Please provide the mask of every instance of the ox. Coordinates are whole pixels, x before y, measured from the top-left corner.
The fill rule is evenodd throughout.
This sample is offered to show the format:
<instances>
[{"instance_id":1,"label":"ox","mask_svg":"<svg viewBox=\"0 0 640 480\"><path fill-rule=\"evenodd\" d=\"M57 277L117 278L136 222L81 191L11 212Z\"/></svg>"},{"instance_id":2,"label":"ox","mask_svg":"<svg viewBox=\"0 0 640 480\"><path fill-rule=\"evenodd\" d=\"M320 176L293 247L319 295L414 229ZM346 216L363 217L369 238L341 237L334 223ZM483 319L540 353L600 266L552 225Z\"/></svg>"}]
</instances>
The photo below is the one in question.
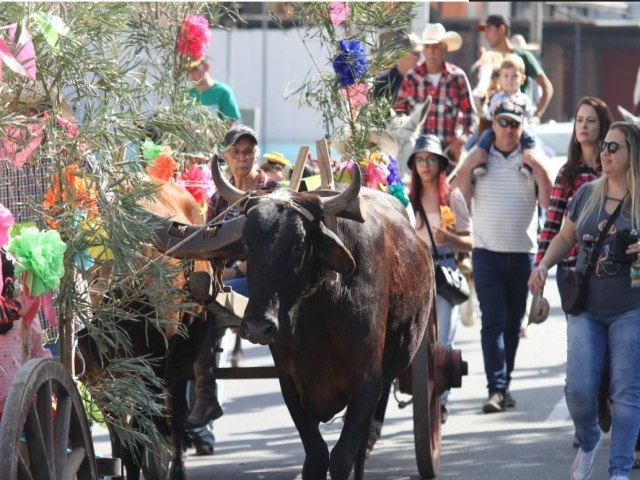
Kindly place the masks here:
<instances>
[{"instance_id":1,"label":"ox","mask_svg":"<svg viewBox=\"0 0 640 480\"><path fill-rule=\"evenodd\" d=\"M390 195L360 186L360 173L357 168L353 183L339 195L325 198L313 193L278 191L259 197L250 197L245 206L246 220L242 236L248 262L249 301L242 324L243 336L254 343L269 344L279 378L283 397L302 440L306 456L302 472L304 480L325 479L328 470L333 480L346 480L355 465L355 480L363 479L365 454L372 419L383 388L408 368L425 332L434 297L432 261L423 242L416 234L401 203ZM330 453L319 431L319 422L327 422L346 407L346 413L340 439ZM363 198L367 203L367 215L364 223L338 218L336 234L322 222L325 216L339 214ZM216 162L214 170L214 182L226 200L233 204L245 194L223 179ZM336 282L325 281L325 271L340 273Z\"/></svg>"},{"instance_id":2,"label":"ox","mask_svg":"<svg viewBox=\"0 0 640 480\"><path fill-rule=\"evenodd\" d=\"M181 480L187 477L183 459L183 432L187 409L186 400L186 381L193 376L193 364L206 336L208 326L204 318L203 306L197 307L191 312L168 311L168 316L174 325L167 332L160 332L154 328L149 328L145 321L145 316L150 314L148 306L140 304L130 304L126 306L131 312L131 318L123 321L118 326L131 337L132 352L127 355L148 356L157 360L154 369L156 376L164 382L166 390L166 407L169 414L168 422L164 419L156 419L159 431L170 437L172 458L169 474L170 480ZM201 224L201 216L198 206L189 192L182 187L172 184L151 180L158 184L157 193L152 200L140 202L141 206L159 216L171 218L186 224ZM131 450L125 449L115 434L111 432L113 455L121 458L129 480L137 480L140 476L140 469L143 468L146 480L164 479L169 461L162 452L144 452L148 460L141 462ZM86 362L86 370L82 380L90 383L99 382L108 361L125 353L118 351L110 352L109 358L101 358L91 337L79 332L79 348ZM204 276L207 280L206 289L208 294L211 267L208 261L196 261L193 267L193 272L190 279L184 271L175 280L175 287L184 288L189 281L192 292L199 289L193 279ZM147 259L156 259L161 255L156 249L144 247L143 251ZM186 326L187 336L175 333L180 321ZM177 265L177 260L163 256L162 260ZM101 410L108 415L110 406L101 404ZM105 284L108 280L104 274L101 279Z\"/></svg>"}]
</instances>

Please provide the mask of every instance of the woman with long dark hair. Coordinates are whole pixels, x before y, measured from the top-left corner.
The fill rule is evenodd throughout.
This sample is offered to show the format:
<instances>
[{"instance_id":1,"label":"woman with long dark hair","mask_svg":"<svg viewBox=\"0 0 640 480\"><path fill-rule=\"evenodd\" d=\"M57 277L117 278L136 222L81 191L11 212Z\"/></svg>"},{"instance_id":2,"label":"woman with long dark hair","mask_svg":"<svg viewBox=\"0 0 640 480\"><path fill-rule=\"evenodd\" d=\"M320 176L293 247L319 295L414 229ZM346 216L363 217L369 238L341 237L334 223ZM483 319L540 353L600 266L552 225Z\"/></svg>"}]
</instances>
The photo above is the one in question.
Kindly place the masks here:
<instances>
[{"instance_id":1,"label":"woman with long dark hair","mask_svg":"<svg viewBox=\"0 0 640 480\"><path fill-rule=\"evenodd\" d=\"M463 195L459 189L451 189L446 179L448 160L443 152L440 140L435 135L422 135L417 138L413 152L408 161L408 165L411 170L411 184L409 198L416 218L416 231L429 247L435 262L448 267L457 268L455 251L470 252L473 248L470 213ZM458 308L437 294L436 299L436 309L438 322L439 342L445 346L452 348L457 326ZM449 390L441 396L441 419L443 424L448 416L447 405Z\"/></svg>"}]
</instances>

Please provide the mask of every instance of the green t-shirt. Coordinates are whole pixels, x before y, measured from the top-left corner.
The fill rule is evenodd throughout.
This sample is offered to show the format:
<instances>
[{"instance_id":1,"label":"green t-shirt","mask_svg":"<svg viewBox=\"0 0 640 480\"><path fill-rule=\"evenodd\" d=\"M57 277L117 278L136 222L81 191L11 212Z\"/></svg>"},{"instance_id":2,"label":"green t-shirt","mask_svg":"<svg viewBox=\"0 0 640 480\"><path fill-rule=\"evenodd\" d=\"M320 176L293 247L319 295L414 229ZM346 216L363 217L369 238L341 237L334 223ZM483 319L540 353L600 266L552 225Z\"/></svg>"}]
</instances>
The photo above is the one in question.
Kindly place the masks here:
<instances>
[{"instance_id":1,"label":"green t-shirt","mask_svg":"<svg viewBox=\"0 0 640 480\"><path fill-rule=\"evenodd\" d=\"M529 51L518 48L513 48L512 53L519 55L522 59L525 65L525 71L526 79L521 87L521 91L530 97L534 102L534 89L537 85L535 78L539 75L544 73L544 70L534 55Z\"/></svg>"},{"instance_id":2,"label":"green t-shirt","mask_svg":"<svg viewBox=\"0 0 640 480\"><path fill-rule=\"evenodd\" d=\"M239 108L231 87L224 83L215 81L213 86L201 93L195 88L190 89L189 93L190 97L195 98L204 106L212 107L216 111L222 120L237 120L241 117Z\"/></svg>"}]
</instances>

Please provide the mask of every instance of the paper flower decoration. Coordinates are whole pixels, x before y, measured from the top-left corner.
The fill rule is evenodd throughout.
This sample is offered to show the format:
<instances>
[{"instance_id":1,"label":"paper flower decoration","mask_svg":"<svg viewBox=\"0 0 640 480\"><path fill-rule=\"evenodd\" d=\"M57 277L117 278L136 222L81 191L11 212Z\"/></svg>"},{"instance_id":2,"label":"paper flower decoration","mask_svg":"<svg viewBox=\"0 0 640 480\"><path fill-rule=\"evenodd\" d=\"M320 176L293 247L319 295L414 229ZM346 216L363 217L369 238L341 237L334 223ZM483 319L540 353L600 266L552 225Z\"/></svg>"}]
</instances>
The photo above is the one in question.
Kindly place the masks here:
<instances>
[{"instance_id":1,"label":"paper flower decoration","mask_svg":"<svg viewBox=\"0 0 640 480\"><path fill-rule=\"evenodd\" d=\"M350 13L350 9L347 2L329 2L329 17L331 21L334 28L338 27L342 23L347 19Z\"/></svg>"},{"instance_id":2,"label":"paper flower decoration","mask_svg":"<svg viewBox=\"0 0 640 480\"><path fill-rule=\"evenodd\" d=\"M187 57L192 61L202 60L209 48L209 40L210 34L208 21L205 17L188 14L183 21L181 30L179 34L177 43L179 56Z\"/></svg>"},{"instance_id":3,"label":"paper flower decoration","mask_svg":"<svg viewBox=\"0 0 640 480\"><path fill-rule=\"evenodd\" d=\"M354 120L358 111L362 105L366 104L368 98L368 94L370 87L368 83L357 83L342 89L343 97L346 100L348 100L351 110Z\"/></svg>"},{"instance_id":4,"label":"paper flower decoration","mask_svg":"<svg viewBox=\"0 0 640 480\"><path fill-rule=\"evenodd\" d=\"M168 146L164 146L157 157L146 168L147 172L152 176L163 181L170 181L177 168L177 163L173 160L171 150Z\"/></svg>"},{"instance_id":5,"label":"paper flower decoration","mask_svg":"<svg viewBox=\"0 0 640 480\"><path fill-rule=\"evenodd\" d=\"M69 29L62 19L58 16L41 11L37 11L32 14L32 17L35 23L40 30L46 42L52 49L57 50L58 46L57 44L60 36L65 36L69 33Z\"/></svg>"},{"instance_id":6,"label":"paper flower decoration","mask_svg":"<svg viewBox=\"0 0 640 480\"><path fill-rule=\"evenodd\" d=\"M145 140L141 147L143 157L146 161L151 162L155 160L159 155L162 149L162 146L156 145L153 141L149 140Z\"/></svg>"},{"instance_id":7,"label":"paper flower decoration","mask_svg":"<svg viewBox=\"0 0 640 480\"><path fill-rule=\"evenodd\" d=\"M0 204L0 248L4 248L9 240L9 229L13 226L15 222L14 218L12 214L4 205Z\"/></svg>"},{"instance_id":8,"label":"paper flower decoration","mask_svg":"<svg viewBox=\"0 0 640 480\"><path fill-rule=\"evenodd\" d=\"M441 229L448 231L453 231L456 223L456 218L455 213L451 210L449 206L444 205L440 207L441 215Z\"/></svg>"},{"instance_id":9,"label":"paper flower decoration","mask_svg":"<svg viewBox=\"0 0 640 480\"><path fill-rule=\"evenodd\" d=\"M97 212L97 194L95 185L91 182L87 181L82 174L78 174L77 165L70 165L59 174L52 175L52 183L45 195L43 204L46 209L56 211L60 209L61 204L71 202L79 209L85 212L90 216L94 216ZM51 228L57 225L50 223Z\"/></svg>"},{"instance_id":10,"label":"paper flower decoration","mask_svg":"<svg viewBox=\"0 0 640 480\"><path fill-rule=\"evenodd\" d=\"M31 36L26 28L26 25L22 24L19 32L19 36L16 36L17 31L17 24L10 24L7 29L10 41L9 45L0 37L0 58L10 69L19 74L35 80L36 76L36 59L35 50Z\"/></svg>"},{"instance_id":11,"label":"paper flower decoration","mask_svg":"<svg viewBox=\"0 0 640 480\"><path fill-rule=\"evenodd\" d=\"M179 181L194 198L199 204L208 201L207 190L208 185L203 171L197 163L193 163L187 171L181 173Z\"/></svg>"},{"instance_id":12,"label":"paper flower decoration","mask_svg":"<svg viewBox=\"0 0 640 480\"><path fill-rule=\"evenodd\" d=\"M340 53L333 59L333 69L339 78L339 82L342 87L347 87L354 84L357 78L361 77L368 66L368 62L359 40L340 40L339 45Z\"/></svg>"},{"instance_id":13,"label":"paper flower decoration","mask_svg":"<svg viewBox=\"0 0 640 480\"><path fill-rule=\"evenodd\" d=\"M17 275L23 272L27 272L25 281L30 295L34 297L44 295L47 291L57 288L64 273L63 255L66 249L66 245L61 239L57 230L40 231L37 227L27 227L20 230L19 234L9 241L8 250L16 260L15 273Z\"/></svg>"},{"instance_id":14,"label":"paper flower decoration","mask_svg":"<svg viewBox=\"0 0 640 480\"><path fill-rule=\"evenodd\" d=\"M41 144L48 117L46 113L41 118L35 119L22 128L7 126L3 128L4 135L0 134L0 158L5 158L16 170L21 168L27 160Z\"/></svg>"}]
</instances>

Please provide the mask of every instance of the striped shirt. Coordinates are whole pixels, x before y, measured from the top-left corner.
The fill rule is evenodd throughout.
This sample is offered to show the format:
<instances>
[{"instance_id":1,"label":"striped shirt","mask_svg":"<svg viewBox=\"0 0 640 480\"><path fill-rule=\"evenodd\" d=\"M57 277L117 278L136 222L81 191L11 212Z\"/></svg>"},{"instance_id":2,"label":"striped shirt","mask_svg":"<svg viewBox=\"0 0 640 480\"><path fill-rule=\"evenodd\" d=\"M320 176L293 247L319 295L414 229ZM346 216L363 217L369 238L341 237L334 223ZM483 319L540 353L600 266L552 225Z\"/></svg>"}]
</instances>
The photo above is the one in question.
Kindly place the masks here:
<instances>
[{"instance_id":1,"label":"striped shirt","mask_svg":"<svg viewBox=\"0 0 640 480\"><path fill-rule=\"evenodd\" d=\"M536 186L533 178L527 179L518 171L522 161L522 151L520 146L506 157L492 146L488 156L487 175L476 179L472 210L474 247L502 253L535 253L537 230L536 206L537 202Z\"/></svg>"},{"instance_id":2,"label":"striped shirt","mask_svg":"<svg viewBox=\"0 0 640 480\"><path fill-rule=\"evenodd\" d=\"M474 128L476 114L474 104L471 98L471 89L465 71L454 65L444 61L442 74L437 85L433 85L427 73L426 64L422 63L408 73L401 85L396 98L395 110L400 113L410 114L416 105L422 103L431 95L432 102L426 119L421 131L422 134L434 134L448 145L461 134L457 130L460 125L463 134L470 134Z\"/></svg>"},{"instance_id":3,"label":"striped shirt","mask_svg":"<svg viewBox=\"0 0 640 480\"><path fill-rule=\"evenodd\" d=\"M578 174L572 186L565 176L566 164L561 167L556 178L551 192L549 208L547 210L545 223L539 239L535 265L537 267L544 256L553 238L557 235L561 228L563 220L568 211L567 208L568 203L582 184L598 179L599 173L595 171L580 159ZM578 252L577 243L564 258L561 263L561 267L568 269L573 269L576 264Z\"/></svg>"}]
</instances>

